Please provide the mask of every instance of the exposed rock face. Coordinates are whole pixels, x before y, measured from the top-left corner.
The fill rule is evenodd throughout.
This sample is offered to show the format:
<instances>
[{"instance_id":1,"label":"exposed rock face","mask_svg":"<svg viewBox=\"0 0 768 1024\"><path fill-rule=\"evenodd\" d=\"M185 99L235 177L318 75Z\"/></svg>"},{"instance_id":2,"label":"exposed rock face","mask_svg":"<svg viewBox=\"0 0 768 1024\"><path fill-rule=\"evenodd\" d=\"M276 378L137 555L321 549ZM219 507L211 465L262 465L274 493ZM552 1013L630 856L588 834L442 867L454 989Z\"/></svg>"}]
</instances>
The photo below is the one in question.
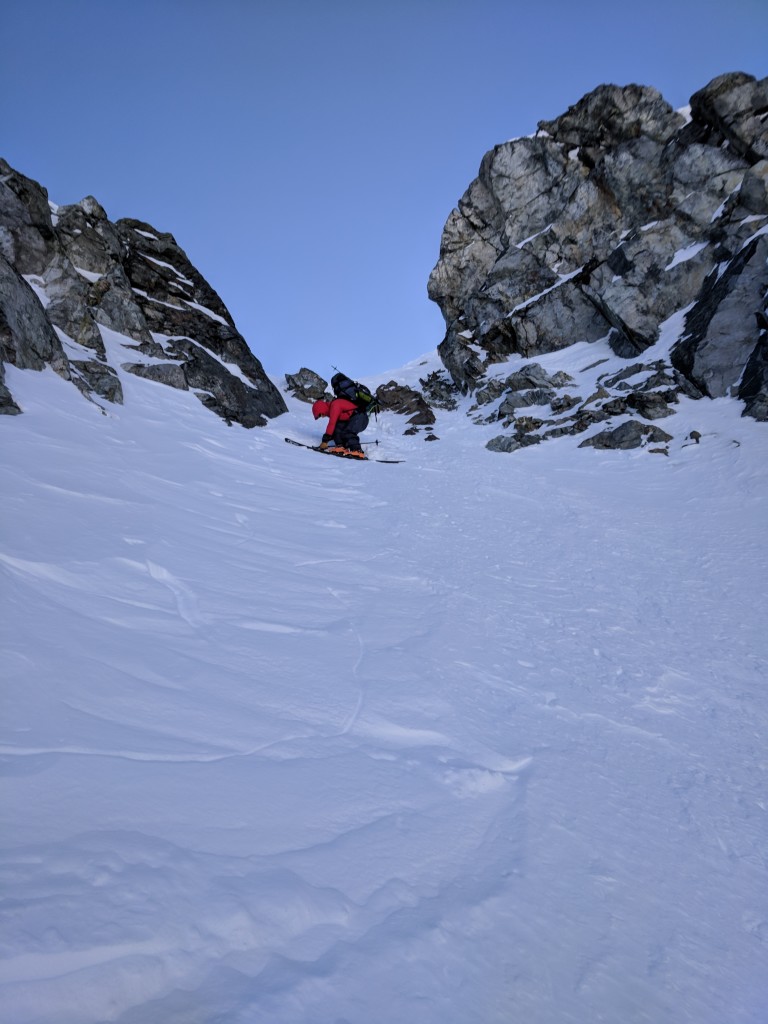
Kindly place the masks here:
<instances>
[{"instance_id":1,"label":"exposed rock face","mask_svg":"<svg viewBox=\"0 0 768 1024\"><path fill-rule=\"evenodd\" d=\"M734 255L713 269L703 283L694 306L687 318L684 336L672 351L673 363L705 394L713 398L725 395L736 389L757 346L757 314L765 307L768 278L766 267L768 260L768 235L753 238Z\"/></svg>"},{"instance_id":2,"label":"exposed rock face","mask_svg":"<svg viewBox=\"0 0 768 1024\"><path fill-rule=\"evenodd\" d=\"M10 392L5 383L5 365L0 361L0 415L16 415L22 412L14 400Z\"/></svg>"},{"instance_id":3,"label":"exposed rock face","mask_svg":"<svg viewBox=\"0 0 768 1024\"><path fill-rule=\"evenodd\" d=\"M92 196L70 206L54 207L43 188L0 160L0 358L23 369L40 369L48 365L75 384L88 398L117 402L124 400L119 370L193 392L201 402L225 420L249 427L260 425L287 409L282 397L237 330L226 307L171 236L135 219L111 223L102 207ZM0 391L0 408L18 412L14 402L3 385Z\"/></svg>"},{"instance_id":4,"label":"exposed rock face","mask_svg":"<svg viewBox=\"0 0 768 1024\"><path fill-rule=\"evenodd\" d=\"M22 369L40 370L49 365L62 376L69 378L68 362L57 334L46 316L44 308L31 288L4 256L0 254L0 356L4 362L8 362Z\"/></svg>"},{"instance_id":5,"label":"exposed rock face","mask_svg":"<svg viewBox=\"0 0 768 1024\"><path fill-rule=\"evenodd\" d=\"M389 411L408 416L406 434L416 434L419 427L432 426L435 422L435 414L429 406L421 393L411 388L393 380L376 388L376 396L379 401L382 411Z\"/></svg>"},{"instance_id":6,"label":"exposed rock face","mask_svg":"<svg viewBox=\"0 0 768 1024\"><path fill-rule=\"evenodd\" d=\"M332 398L332 393L329 389L329 384L326 380L310 369L303 367L295 374L286 374L286 383L290 392L298 399L307 403L312 403L319 400Z\"/></svg>"},{"instance_id":7,"label":"exposed rock face","mask_svg":"<svg viewBox=\"0 0 768 1024\"><path fill-rule=\"evenodd\" d=\"M759 343L747 364L739 393L739 397L746 402L746 413L759 420L768 421L768 321L763 317Z\"/></svg>"},{"instance_id":8,"label":"exposed rock face","mask_svg":"<svg viewBox=\"0 0 768 1024\"><path fill-rule=\"evenodd\" d=\"M615 429L603 431L583 441L578 447L593 447L597 449L630 449L640 447L650 443L662 444L672 440L671 436L659 428L630 419Z\"/></svg>"},{"instance_id":9,"label":"exposed rock face","mask_svg":"<svg viewBox=\"0 0 768 1024\"><path fill-rule=\"evenodd\" d=\"M515 355L530 359L579 343L607 339L617 355L634 361L659 340L661 326L677 313L683 326L666 368L673 391L715 397L730 394L744 399L746 413L764 420L767 406L764 325L768 287L768 81L737 73L720 76L691 98L691 120L672 109L654 88L602 85L554 120L540 122L538 135L501 144L484 156L478 175L448 219L427 291L443 312L447 333L438 351L455 385L483 406L507 394L494 414L511 424L519 409L548 405L557 413L575 401L539 380L522 389L493 375L493 366ZM620 400L649 420L665 414L657 398L639 395ZM513 450L534 435L516 429L510 440L494 439L497 450Z\"/></svg>"},{"instance_id":10,"label":"exposed rock face","mask_svg":"<svg viewBox=\"0 0 768 1024\"><path fill-rule=\"evenodd\" d=\"M457 399L458 389L444 370L430 372L425 378L418 379L429 407L450 410L454 410L457 406Z\"/></svg>"},{"instance_id":11,"label":"exposed rock face","mask_svg":"<svg viewBox=\"0 0 768 1024\"><path fill-rule=\"evenodd\" d=\"M746 157L750 165L768 158L768 138L766 134L765 117L768 106L768 79L757 81L751 76L743 73L721 75L691 97L691 106L695 121L703 125L711 126L716 138L721 137L737 152Z\"/></svg>"},{"instance_id":12,"label":"exposed rock face","mask_svg":"<svg viewBox=\"0 0 768 1024\"><path fill-rule=\"evenodd\" d=\"M681 395L693 399L702 398L700 393L679 371L661 359L650 363L635 362L618 373L597 373L594 390L586 396L574 393L574 381L563 371L549 375L536 363L528 364L504 379L493 378L475 393L476 403L470 410L478 424L499 423L511 433L497 435L486 444L490 450L510 452L553 438L580 435L596 424L607 424L602 432L579 446L584 447L594 439L596 448L625 448L662 440L661 433L644 429L637 435L623 431L614 436L613 420L639 415L649 422L673 416ZM629 436L639 438L637 445L626 443Z\"/></svg>"}]
</instances>

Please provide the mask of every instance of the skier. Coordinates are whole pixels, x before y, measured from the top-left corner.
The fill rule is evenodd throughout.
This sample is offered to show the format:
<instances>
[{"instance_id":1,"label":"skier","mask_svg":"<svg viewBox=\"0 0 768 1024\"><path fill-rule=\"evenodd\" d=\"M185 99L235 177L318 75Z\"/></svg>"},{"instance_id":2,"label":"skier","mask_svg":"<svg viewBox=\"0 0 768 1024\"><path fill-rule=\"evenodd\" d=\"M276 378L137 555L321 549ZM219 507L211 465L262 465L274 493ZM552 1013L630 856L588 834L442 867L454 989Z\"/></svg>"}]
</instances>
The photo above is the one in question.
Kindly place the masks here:
<instances>
[{"instance_id":1,"label":"skier","mask_svg":"<svg viewBox=\"0 0 768 1024\"><path fill-rule=\"evenodd\" d=\"M329 420L327 429L318 448L331 454L365 458L358 435L367 428L369 421L368 414L360 411L355 403L345 398L336 397L329 402L322 400L315 401L311 409L315 420L327 416Z\"/></svg>"}]
</instances>

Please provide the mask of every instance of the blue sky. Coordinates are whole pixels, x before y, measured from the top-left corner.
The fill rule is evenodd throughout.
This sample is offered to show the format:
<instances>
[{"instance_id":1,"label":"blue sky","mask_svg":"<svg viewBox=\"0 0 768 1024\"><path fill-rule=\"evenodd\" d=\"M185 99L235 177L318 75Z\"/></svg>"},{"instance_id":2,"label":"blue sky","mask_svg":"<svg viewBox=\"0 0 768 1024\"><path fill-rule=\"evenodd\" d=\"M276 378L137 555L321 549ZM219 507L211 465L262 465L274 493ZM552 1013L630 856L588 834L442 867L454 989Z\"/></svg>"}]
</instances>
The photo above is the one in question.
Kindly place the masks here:
<instances>
[{"instance_id":1,"label":"blue sky","mask_svg":"<svg viewBox=\"0 0 768 1024\"><path fill-rule=\"evenodd\" d=\"M307 365L328 376L333 363L354 376L383 372L434 348L443 337L442 316L426 295L427 277L437 258L443 223L474 176L486 149L509 138L534 132L538 120L552 118L602 82L653 84L677 108L718 73L740 69L761 78L768 73L768 5L762 0L668 0L643 3L473 0L150 0L108 3L103 0L5 0L2 19L3 51L0 67L1 154L18 170L44 184L54 202L68 204L92 193L114 219L133 216L171 233L220 294L252 349L274 375Z\"/></svg>"}]
</instances>

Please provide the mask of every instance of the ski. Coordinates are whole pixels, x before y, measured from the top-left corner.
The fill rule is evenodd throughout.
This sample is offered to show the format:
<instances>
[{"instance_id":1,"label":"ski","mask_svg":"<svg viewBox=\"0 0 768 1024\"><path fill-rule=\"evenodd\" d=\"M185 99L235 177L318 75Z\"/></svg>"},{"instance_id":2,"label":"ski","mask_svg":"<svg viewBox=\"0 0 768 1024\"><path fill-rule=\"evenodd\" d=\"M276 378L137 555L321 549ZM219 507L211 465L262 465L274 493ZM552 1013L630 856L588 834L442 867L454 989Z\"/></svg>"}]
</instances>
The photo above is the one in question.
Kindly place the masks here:
<instances>
[{"instance_id":1,"label":"ski","mask_svg":"<svg viewBox=\"0 0 768 1024\"><path fill-rule=\"evenodd\" d=\"M335 453L323 451L319 447L306 444L287 437L283 439L288 443L327 455L332 455L335 457L347 458L356 461L372 461L382 463L399 464L405 460L399 460L372 458L366 455L365 459L360 459L354 456L335 455Z\"/></svg>"}]
</instances>

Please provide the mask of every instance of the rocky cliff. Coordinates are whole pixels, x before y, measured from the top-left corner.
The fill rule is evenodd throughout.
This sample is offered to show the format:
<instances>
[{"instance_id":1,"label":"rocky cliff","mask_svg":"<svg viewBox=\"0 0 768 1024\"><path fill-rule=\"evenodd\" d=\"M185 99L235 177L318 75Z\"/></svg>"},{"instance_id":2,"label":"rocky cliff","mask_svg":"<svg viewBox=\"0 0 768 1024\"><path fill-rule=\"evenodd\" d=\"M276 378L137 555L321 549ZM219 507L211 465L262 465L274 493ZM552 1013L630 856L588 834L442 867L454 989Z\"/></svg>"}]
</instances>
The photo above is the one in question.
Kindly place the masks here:
<instances>
[{"instance_id":1,"label":"rocky cliff","mask_svg":"<svg viewBox=\"0 0 768 1024\"><path fill-rule=\"evenodd\" d=\"M192 391L202 403L228 422L253 427L285 411L284 400L242 338L221 298L195 268L173 237L137 220L110 221L99 203L90 196L73 205L58 207L49 202L46 190L0 160L0 413L21 412L5 384L3 362L38 371L48 366L75 384L90 400L121 403L123 396L118 369L171 386Z\"/></svg>"},{"instance_id":2,"label":"rocky cliff","mask_svg":"<svg viewBox=\"0 0 768 1024\"><path fill-rule=\"evenodd\" d=\"M499 144L483 158L478 175L448 219L428 290L443 312L447 333L438 350L457 390L474 395L485 422L498 419L506 429L489 446L504 450L575 432L624 414L637 414L636 436L656 430L644 421L670 415L680 394L695 397L735 396L745 402L745 414L768 420L768 81L735 72L715 79L691 98L689 111L674 111L654 88L601 86L554 120L540 122L536 135ZM627 359L627 372L602 379L591 398L569 395L566 376L544 372L536 363L517 364L576 344L606 340L615 354ZM653 347L673 329L676 335L660 355Z\"/></svg>"},{"instance_id":3,"label":"rocky cliff","mask_svg":"<svg viewBox=\"0 0 768 1024\"><path fill-rule=\"evenodd\" d=\"M563 435L585 435L580 444L607 447L662 446L671 439L669 420L680 400L731 396L743 402L745 415L768 421L768 80L734 72L717 78L693 96L688 109L676 112L653 87L601 85L553 121L541 121L535 135L497 145L481 162L479 173L447 220L427 292L443 311L447 331L438 351L446 369L427 373L417 390L391 381L377 390L383 409L406 416L405 432L436 440L434 409L455 410L459 395L471 395L470 415L480 424L499 424L500 432L487 445L507 452ZM33 370L50 366L94 401L122 401L119 370L190 391L226 421L253 427L284 411L286 403L242 338L222 301L171 236L133 219L111 222L95 198L56 208L42 187L0 161L0 360ZM289 391L306 402L327 392L328 383L304 367L286 379ZM558 352L577 345L592 347L575 378L557 365ZM20 412L5 384L0 361L0 412Z\"/></svg>"}]
</instances>

